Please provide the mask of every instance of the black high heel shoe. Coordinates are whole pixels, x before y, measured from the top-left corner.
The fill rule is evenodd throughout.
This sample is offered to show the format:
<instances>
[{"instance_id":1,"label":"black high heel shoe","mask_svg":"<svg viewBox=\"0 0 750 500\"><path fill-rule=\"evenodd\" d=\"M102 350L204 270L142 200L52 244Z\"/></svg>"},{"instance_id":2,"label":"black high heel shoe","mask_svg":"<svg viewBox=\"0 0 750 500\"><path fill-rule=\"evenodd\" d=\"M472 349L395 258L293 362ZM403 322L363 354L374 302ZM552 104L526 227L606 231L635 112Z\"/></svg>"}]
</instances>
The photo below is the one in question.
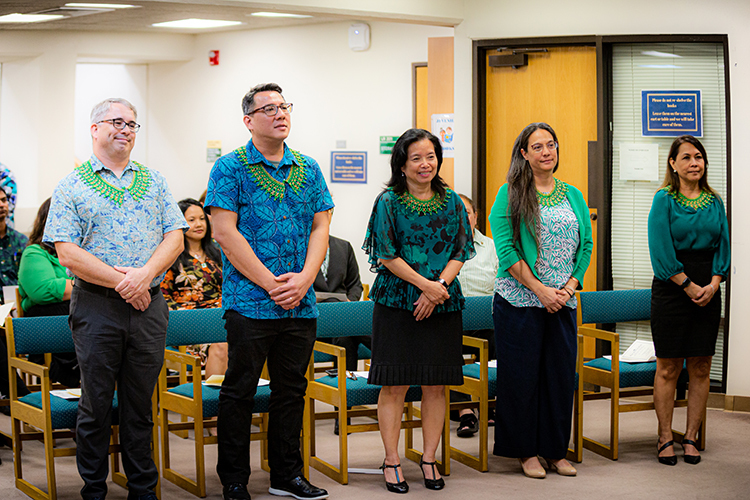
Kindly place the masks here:
<instances>
[{"instance_id":1,"label":"black high heel shoe","mask_svg":"<svg viewBox=\"0 0 750 500\"><path fill-rule=\"evenodd\" d=\"M676 455L663 457L658 455L667 448L674 445L674 441L670 440L660 447L657 440L657 448L658 446L657 456L659 463L666 465L673 466L677 465L677 459Z\"/></svg>"},{"instance_id":2,"label":"black high heel shoe","mask_svg":"<svg viewBox=\"0 0 750 500\"><path fill-rule=\"evenodd\" d=\"M401 465L400 463L393 465L387 465L384 461L380 469L383 470L384 480L385 478L385 469L389 468L394 469L396 476L396 480L400 482L392 483L387 481L387 478L385 481L388 491L395 493L404 494L408 492L409 488L408 483L404 480L399 481L399 476L398 469Z\"/></svg>"},{"instance_id":3,"label":"black high heel shoe","mask_svg":"<svg viewBox=\"0 0 750 500\"><path fill-rule=\"evenodd\" d=\"M684 454L684 461L689 464L696 465L701 461L701 455L692 455ZM683 438L681 444L684 450L685 445L692 445L697 449L698 447L696 442L692 440L686 439Z\"/></svg>"},{"instance_id":4,"label":"black high heel shoe","mask_svg":"<svg viewBox=\"0 0 750 500\"><path fill-rule=\"evenodd\" d=\"M424 480L425 487L432 490L439 490L444 489L445 483L442 477L437 479L428 479L423 468L424 465L428 465L432 467L433 478L437 476L436 469L436 462L424 462L423 459L420 459L420 468L422 472Z\"/></svg>"}]
</instances>

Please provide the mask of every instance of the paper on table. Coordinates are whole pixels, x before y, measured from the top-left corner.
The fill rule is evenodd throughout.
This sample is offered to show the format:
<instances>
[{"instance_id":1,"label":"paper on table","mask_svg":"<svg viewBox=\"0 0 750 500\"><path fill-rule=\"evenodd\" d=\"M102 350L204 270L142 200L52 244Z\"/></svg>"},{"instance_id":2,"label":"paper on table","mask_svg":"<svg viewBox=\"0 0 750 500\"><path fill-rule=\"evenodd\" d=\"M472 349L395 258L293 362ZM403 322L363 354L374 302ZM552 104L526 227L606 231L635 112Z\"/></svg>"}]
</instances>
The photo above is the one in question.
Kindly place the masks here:
<instances>
[{"instance_id":1,"label":"paper on table","mask_svg":"<svg viewBox=\"0 0 750 500\"><path fill-rule=\"evenodd\" d=\"M652 362L656 360L655 351L653 342L642 340L635 340L627 350L620 355L620 361L628 363L635 363ZM603 356L607 359L611 360L611 356Z\"/></svg>"},{"instance_id":2,"label":"paper on table","mask_svg":"<svg viewBox=\"0 0 750 500\"><path fill-rule=\"evenodd\" d=\"M0 326L4 327L5 321L5 319L10 313L15 306L15 302L8 302L0 306L0 321L1 325Z\"/></svg>"},{"instance_id":3,"label":"paper on table","mask_svg":"<svg viewBox=\"0 0 750 500\"><path fill-rule=\"evenodd\" d=\"M492 360L488 361L488 367L491 368L497 368L497 360ZM474 363L477 364L481 364L478 362Z\"/></svg>"}]
</instances>

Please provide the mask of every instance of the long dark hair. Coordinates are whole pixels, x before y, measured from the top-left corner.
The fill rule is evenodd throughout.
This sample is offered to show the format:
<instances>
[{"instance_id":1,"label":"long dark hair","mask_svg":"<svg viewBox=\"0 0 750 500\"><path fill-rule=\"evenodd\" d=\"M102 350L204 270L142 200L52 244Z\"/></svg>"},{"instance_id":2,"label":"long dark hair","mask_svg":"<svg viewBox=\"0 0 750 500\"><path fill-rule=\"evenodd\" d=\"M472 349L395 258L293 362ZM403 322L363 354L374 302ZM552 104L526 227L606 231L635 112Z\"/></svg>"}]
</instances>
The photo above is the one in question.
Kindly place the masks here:
<instances>
[{"instance_id":1,"label":"long dark hair","mask_svg":"<svg viewBox=\"0 0 750 500\"><path fill-rule=\"evenodd\" d=\"M52 255L56 255L55 246L42 242L45 227L51 203L51 198L47 198L41 205L38 210L32 231L31 231L27 245L38 244L44 249Z\"/></svg>"},{"instance_id":2,"label":"long dark hair","mask_svg":"<svg viewBox=\"0 0 750 500\"><path fill-rule=\"evenodd\" d=\"M201 203L194 199L189 198L178 201L178 205L183 214L192 206L198 206L204 214L206 226L206 233L201 240L201 247L205 253L207 258L214 261L220 268L222 264L220 252L212 240L212 232L210 220L206 214L205 210ZM175 276L180 273L180 267L188 266L192 262L192 257L189 252L189 248L186 236L184 234L184 250L170 268Z\"/></svg>"},{"instance_id":3,"label":"long dark hair","mask_svg":"<svg viewBox=\"0 0 750 500\"><path fill-rule=\"evenodd\" d=\"M535 131L542 129L550 133L557 144L558 140L556 134L549 124L542 122L537 122L526 126L516 139L512 151L510 166L507 176L509 208L514 245L520 241L521 224L525 224L538 244L537 222L539 217L539 204L537 196L537 191L531 167L529 163L522 154L522 150L528 153L528 142L530 137ZM559 146L558 149L558 162L553 169L553 173L557 171L559 164Z\"/></svg>"},{"instance_id":4,"label":"long dark hair","mask_svg":"<svg viewBox=\"0 0 750 500\"><path fill-rule=\"evenodd\" d=\"M706 151L701 142L693 136L689 135L683 135L675 139L671 145L667 160L667 167L664 180L659 189L669 186L669 193L678 193L680 188L680 179L678 173L671 167L670 160L676 161L680 146L685 143L689 143L698 149L702 156L704 161L704 173L699 182L699 187L704 190L718 197L718 195L709 185L707 181L707 172L709 164Z\"/></svg>"},{"instance_id":5,"label":"long dark hair","mask_svg":"<svg viewBox=\"0 0 750 500\"><path fill-rule=\"evenodd\" d=\"M425 129L412 129L408 130L402 134L394 145L390 162L392 173L391 179L387 182L387 187L392 188L395 193L401 194L408 190L407 182L402 170L408 158L408 149L411 144L426 139L430 140L433 144L437 160L437 172L431 183L431 189L438 194L440 198L444 198L446 193L447 184L439 175L443 159L442 151L442 147L438 138Z\"/></svg>"}]
</instances>

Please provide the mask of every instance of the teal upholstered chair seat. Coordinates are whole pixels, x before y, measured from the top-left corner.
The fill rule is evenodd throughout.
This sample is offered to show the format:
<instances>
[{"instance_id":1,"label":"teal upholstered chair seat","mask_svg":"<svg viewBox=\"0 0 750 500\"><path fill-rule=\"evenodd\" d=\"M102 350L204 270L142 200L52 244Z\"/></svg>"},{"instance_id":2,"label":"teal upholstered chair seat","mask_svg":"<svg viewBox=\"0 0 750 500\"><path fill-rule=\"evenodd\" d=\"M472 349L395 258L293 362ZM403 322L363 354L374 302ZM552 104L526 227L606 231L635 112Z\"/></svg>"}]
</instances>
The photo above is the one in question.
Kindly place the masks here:
<instances>
[{"instance_id":1,"label":"teal upholstered chair seat","mask_svg":"<svg viewBox=\"0 0 750 500\"><path fill-rule=\"evenodd\" d=\"M369 384L366 378L358 376L357 380L346 379L347 400L347 404L351 406L360 406L377 404L380 391L382 386ZM418 386L411 386L407 392L405 402L413 402L421 400L421 388ZM316 379L316 381L334 388L338 387L338 377L323 376Z\"/></svg>"},{"instance_id":2,"label":"teal upholstered chair seat","mask_svg":"<svg viewBox=\"0 0 750 500\"><path fill-rule=\"evenodd\" d=\"M316 351L314 353L314 362L317 363L330 362L334 362L336 358L332 355ZM358 359L362 360L365 359L371 359L372 354L370 349L363 345L359 343L358 350Z\"/></svg>"},{"instance_id":3,"label":"teal upholstered chair seat","mask_svg":"<svg viewBox=\"0 0 750 500\"><path fill-rule=\"evenodd\" d=\"M211 386L203 384L202 388L203 414L203 419L210 419L218 416L218 410L220 387ZM268 412L270 393L270 387L266 385L258 387L254 400L254 404L253 413L264 413ZM193 397L193 383L187 383L168 389L169 393L180 395L189 398Z\"/></svg>"},{"instance_id":4,"label":"teal upholstered chair seat","mask_svg":"<svg viewBox=\"0 0 750 500\"><path fill-rule=\"evenodd\" d=\"M489 397L494 399L497 392L497 369L493 367L488 367L488 391ZM469 377L479 379L480 377L480 365L477 363L471 363L463 366L462 368L464 377Z\"/></svg>"},{"instance_id":5,"label":"teal upholstered chair seat","mask_svg":"<svg viewBox=\"0 0 750 500\"><path fill-rule=\"evenodd\" d=\"M50 401L51 425L53 430L66 429L75 429L78 409L78 399L66 399L50 394ZM42 410L42 392L33 392L19 399L19 401ZM117 396L116 393L113 402L112 425L119 425Z\"/></svg>"}]
</instances>

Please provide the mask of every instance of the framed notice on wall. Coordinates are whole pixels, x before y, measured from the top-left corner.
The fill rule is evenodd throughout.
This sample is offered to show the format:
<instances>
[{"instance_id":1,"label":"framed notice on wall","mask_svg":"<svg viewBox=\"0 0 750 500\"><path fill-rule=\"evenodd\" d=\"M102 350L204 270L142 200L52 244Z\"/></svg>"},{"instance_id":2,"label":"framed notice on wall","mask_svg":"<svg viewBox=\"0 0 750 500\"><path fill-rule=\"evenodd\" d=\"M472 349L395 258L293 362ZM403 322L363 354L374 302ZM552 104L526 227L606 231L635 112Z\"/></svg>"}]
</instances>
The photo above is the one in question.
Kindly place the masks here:
<instances>
[{"instance_id":1,"label":"framed notice on wall","mask_svg":"<svg viewBox=\"0 0 750 500\"><path fill-rule=\"evenodd\" d=\"M331 152L331 181L345 183L367 183L367 152Z\"/></svg>"},{"instance_id":2,"label":"framed notice on wall","mask_svg":"<svg viewBox=\"0 0 750 500\"><path fill-rule=\"evenodd\" d=\"M691 135L697 137L702 137L702 123L701 90L642 90L642 136L676 137L683 135Z\"/></svg>"}]
</instances>

